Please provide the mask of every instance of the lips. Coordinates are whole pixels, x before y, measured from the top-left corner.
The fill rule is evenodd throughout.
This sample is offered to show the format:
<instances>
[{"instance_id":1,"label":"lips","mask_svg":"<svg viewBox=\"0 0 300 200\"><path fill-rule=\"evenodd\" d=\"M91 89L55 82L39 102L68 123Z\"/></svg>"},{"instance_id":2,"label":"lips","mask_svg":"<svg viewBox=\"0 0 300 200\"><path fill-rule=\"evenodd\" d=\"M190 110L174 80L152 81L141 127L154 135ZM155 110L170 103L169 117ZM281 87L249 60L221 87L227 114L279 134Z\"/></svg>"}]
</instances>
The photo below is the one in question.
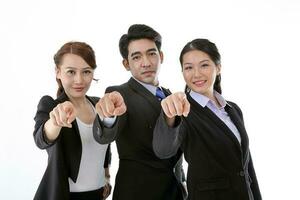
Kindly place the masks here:
<instances>
[{"instance_id":1,"label":"lips","mask_svg":"<svg viewBox=\"0 0 300 200\"><path fill-rule=\"evenodd\" d=\"M155 71L146 71L141 73L143 74L141 75L146 75L147 76L151 75L155 73Z\"/></svg>"},{"instance_id":2,"label":"lips","mask_svg":"<svg viewBox=\"0 0 300 200\"><path fill-rule=\"evenodd\" d=\"M204 84L208 81L204 80L198 80L200 81L195 81L192 83L198 87L200 87L204 86Z\"/></svg>"},{"instance_id":3,"label":"lips","mask_svg":"<svg viewBox=\"0 0 300 200\"><path fill-rule=\"evenodd\" d=\"M80 92L84 90L84 87L73 87L73 88L76 92Z\"/></svg>"}]
</instances>

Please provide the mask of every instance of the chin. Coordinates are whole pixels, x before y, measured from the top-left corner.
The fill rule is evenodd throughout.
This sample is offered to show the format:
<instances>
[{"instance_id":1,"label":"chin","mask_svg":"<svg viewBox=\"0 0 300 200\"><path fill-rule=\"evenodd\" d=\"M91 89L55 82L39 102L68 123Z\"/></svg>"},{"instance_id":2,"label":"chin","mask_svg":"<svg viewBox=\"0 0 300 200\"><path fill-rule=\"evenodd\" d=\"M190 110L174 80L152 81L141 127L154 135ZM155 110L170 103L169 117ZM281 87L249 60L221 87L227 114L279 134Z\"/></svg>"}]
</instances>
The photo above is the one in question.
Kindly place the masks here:
<instances>
[{"instance_id":1,"label":"chin","mask_svg":"<svg viewBox=\"0 0 300 200\"><path fill-rule=\"evenodd\" d=\"M154 84L155 80L155 79L151 77L152 78L148 77L150 78L146 78L139 80L142 82L149 84Z\"/></svg>"},{"instance_id":2,"label":"chin","mask_svg":"<svg viewBox=\"0 0 300 200\"><path fill-rule=\"evenodd\" d=\"M70 94L73 96L71 97L78 98L83 97L87 94L84 92L79 92L81 93L78 92Z\"/></svg>"},{"instance_id":3,"label":"chin","mask_svg":"<svg viewBox=\"0 0 300 200\"><path fill-rule=\"evenodd\" d=\"M197 88L193 87L195 88L190 88L195 92L200 94L204 94L205 93L205 89L201 88Z\"/></svg>"}]
</instances>

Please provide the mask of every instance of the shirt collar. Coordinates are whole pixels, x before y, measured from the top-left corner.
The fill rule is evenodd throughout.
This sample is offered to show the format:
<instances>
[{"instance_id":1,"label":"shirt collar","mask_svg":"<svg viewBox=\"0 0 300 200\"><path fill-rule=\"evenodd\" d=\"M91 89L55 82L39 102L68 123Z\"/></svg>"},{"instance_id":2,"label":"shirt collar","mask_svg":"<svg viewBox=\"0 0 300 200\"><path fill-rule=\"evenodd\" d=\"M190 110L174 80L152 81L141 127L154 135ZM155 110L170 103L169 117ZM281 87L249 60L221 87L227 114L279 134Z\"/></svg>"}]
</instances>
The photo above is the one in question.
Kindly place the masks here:
<instances>
[{"instance_id":1,"label":"shirt collar","mask_svg":"<svg viewBox=\"0 0 300 200\"><path fill-rule=\"evenodd\" d=\"M208 103L210 103L214 104L209 98L199 93L195 92L191 90L190 92L190 96L198 103L203 107L207 106ZM221 108L224 108L226 105L227 104L229 105L226 101L223 96L216 91L214 91L214 94L217 100L221 106Z\"/></svg>"},{"instance_id":2,"label":"shirt collar","mask_svg":"<svg viewBox=\"0 0 300 200\"><path fill-rule=\"evenodd\" d=\"M150 84L144 83L138 80L134 77L132 78L135 80L143 86L154 95L156 95L156 91L157 87L158 87L160 86L155 86Z\"/></svg>"}]
</instances>

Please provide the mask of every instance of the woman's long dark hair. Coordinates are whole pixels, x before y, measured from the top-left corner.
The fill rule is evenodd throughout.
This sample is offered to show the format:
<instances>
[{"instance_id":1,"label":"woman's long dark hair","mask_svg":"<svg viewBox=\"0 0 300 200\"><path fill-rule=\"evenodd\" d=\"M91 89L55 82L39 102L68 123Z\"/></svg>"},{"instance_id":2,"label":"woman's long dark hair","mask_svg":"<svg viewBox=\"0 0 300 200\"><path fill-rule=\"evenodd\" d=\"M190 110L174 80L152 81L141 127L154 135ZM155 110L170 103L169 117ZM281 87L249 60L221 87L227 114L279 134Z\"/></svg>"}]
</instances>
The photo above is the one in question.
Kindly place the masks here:
<instances>
[{"instance_id":1,"label":"woman's long dark hair","mask_svg":"<svg viewBox=\"0 0 300 200\"><path fill-rule=\"evenodd\" d=\"M182 50L180 54L180 61L182 69L183 69L183 55L187 53L194 50L198 50L203 52L207 54L215 64L215 65L219 65L221 62L221 57L217 48L215 44L206 39L194 39L186 44ZM214 90L221 94L222 93L221 86L221 76L220 74L216 76L214 84ZM190 90L186 84L185 91L186 93L190 91Z\"/></svg>"},{"instance_id":2,"label":"woman's long dark hair","mask_svg":"<svg viewBox=\"0 0 300 200\"><path fill-rule=\"evenodd\" d=\"M63 59L63 56L66 54L73 54L81 57L88 65L92 67L92 69L96 69L97 65L96 64L95 54L93 49L87 44L83 42L79 42L73 41L71 42L65 43L57 52L54 56L54 61L57 68L59 68ZM62 80L57 79L56 80L58 84L57 97L64 91L61 81Z\"/></svg>"}]
</instances>

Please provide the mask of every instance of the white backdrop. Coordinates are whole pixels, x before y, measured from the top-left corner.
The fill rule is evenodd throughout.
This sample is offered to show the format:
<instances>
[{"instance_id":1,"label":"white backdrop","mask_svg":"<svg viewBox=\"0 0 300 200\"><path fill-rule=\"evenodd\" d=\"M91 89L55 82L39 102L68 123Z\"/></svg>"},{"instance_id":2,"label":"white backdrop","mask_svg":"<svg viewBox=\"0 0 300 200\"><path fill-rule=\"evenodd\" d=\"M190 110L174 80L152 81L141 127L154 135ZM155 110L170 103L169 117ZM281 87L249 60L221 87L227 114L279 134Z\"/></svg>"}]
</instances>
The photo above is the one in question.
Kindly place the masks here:
<instances>
[{"instance_id":1,"label":"white backdrop","mask_svg":"<svg viewBox=\"0 0 300 200\"><path fill-rule=\"evenodd\" d=\"M100 79L98 84L93 83L89 95L102 96L106 86L124 83L130 76L121 65L121 57L118 50L118 41L121 35L126 32L129 26L134 23L143 23L151 26L159 31L163 37L162 49L165 55L165 59L161 69L160 82L174 91L182 90L184 86L178 58L180 51L186 42L198 37L207 38L216 43L222 56L222 83L225 98L237 102L243 110L246 126L250 139L250 146L262 194L264 199L275 200L286 200L300 199L299 190L300 170L299 147L299 88L298 78L299 70L300 2L296 0L231 0L223 1L209 0L162 1L156 0L148 1L134 0L128 1L52 0L47 1L23 0L0 1L0 66L1 72L0 85L1 89L0 108L1 137L0 142L0 199L32 199L46 167L47 157L46 152L40 150L35 146L32 135L37 104L41 96L47 94L55 96L56 86L54 71L53 55L63 43L72 40L85 41L95 49L98 66L95 76ZM113 144L112 183L118 166L118 155Z\"/></svg>"}]
</instances>

